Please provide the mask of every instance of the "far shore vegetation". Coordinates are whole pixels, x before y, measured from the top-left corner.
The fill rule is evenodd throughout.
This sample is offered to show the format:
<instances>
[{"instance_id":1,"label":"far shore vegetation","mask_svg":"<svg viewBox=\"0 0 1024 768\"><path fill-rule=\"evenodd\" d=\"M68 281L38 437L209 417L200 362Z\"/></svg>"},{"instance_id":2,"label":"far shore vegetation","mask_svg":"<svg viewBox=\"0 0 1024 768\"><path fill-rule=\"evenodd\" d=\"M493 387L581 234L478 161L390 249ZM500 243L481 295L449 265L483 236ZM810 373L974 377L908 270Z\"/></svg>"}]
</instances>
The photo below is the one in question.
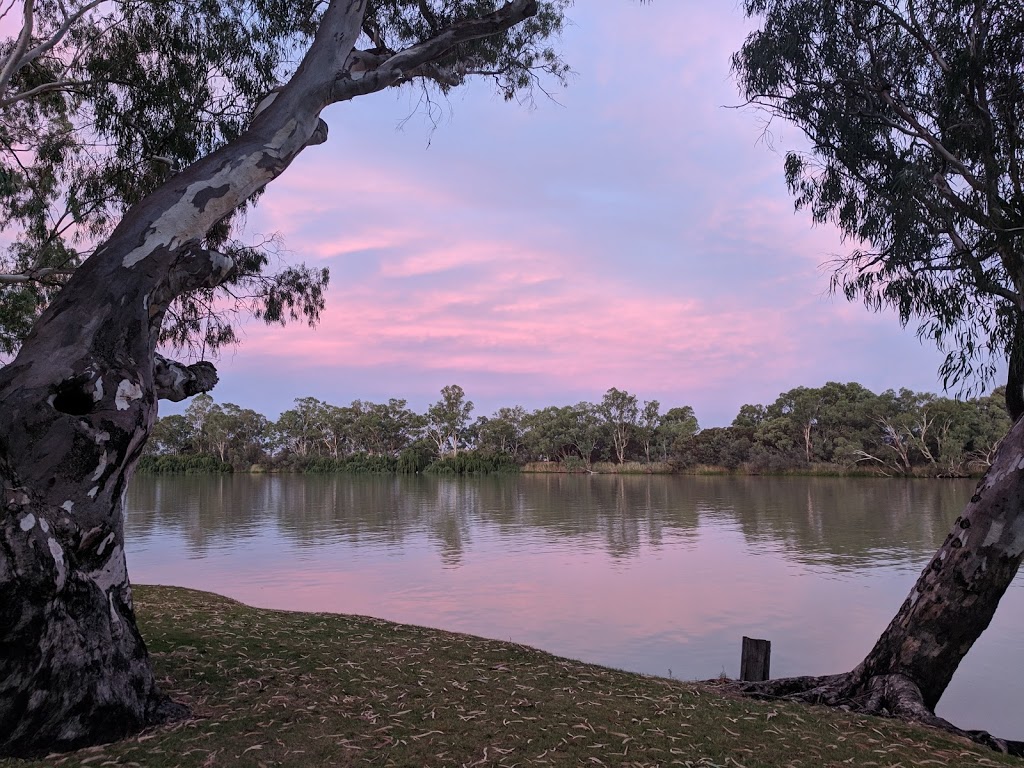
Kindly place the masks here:
<instances>
[{"instance_id":1,"label":"far shore vegetation","mask_svg":"<svg viewBox=\"0 0 1024 768\"><path fill-rule=\"evenodd\" d=\"M135 738L34 760L0 759L0 768L47 768L109 766L159 768L383 766L666 766L770 768L788 766L1004 766L1020 762L937 730L820 707L732 696L728 681L696 683L630 673L570 660L517 644L354 616L259 610L216 595L173 587L135 586L134 594L139 626L147 641L162 690L192 708L192 718L147 730Z\"/></svg>"},{"instance_id":2,"label":"far shore vegetation","mask_svg":"<svg viewBox=\"0 0 1024 768\"><path fill-rule=\"evenodd\" d=\"M902 389L876 394L856 383L829 383L817 388L798 387L780 395L772 404L743 404L730 426L701 429L692 406L680 405L663 410L659 401L640 401L636 395L612 387L599 403L583 402L528 411L520 406L500 408L493 415L473 417L474 406L459 385L443 387L440 399L420 415L408 408L406 400L392 399L385 404L358 400L342 407L305 396L276 420L231 403L218 404L208 395L197 396L183 414L158 419L139 469L152 474L242 472L481 474L485 473L750 474L940 477L963 477L981 474L990 464L999 440L1011 427L1002 387L983 397L962 400Z\"/></svg>"}]
</instances>

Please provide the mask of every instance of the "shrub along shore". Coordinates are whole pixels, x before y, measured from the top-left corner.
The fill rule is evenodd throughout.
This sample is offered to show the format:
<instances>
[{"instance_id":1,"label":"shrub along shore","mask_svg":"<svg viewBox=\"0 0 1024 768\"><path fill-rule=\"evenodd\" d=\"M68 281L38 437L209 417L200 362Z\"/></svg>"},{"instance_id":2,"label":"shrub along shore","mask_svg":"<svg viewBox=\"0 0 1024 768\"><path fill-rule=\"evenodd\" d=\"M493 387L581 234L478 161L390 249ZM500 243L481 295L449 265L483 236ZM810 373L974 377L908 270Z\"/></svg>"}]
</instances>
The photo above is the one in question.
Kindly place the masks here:
<instances>
[{"instance_id":1,"label":"shrub along shore","mask_svg":"<svg viewBox=\"0 0 1024 768\"><path fill-rule=\"evenodd\" d=\"M690 766L694 768L868 766L1001 766L1021 763L937 731L828 709L737 698L713 683L691 683L624 672L561 658L521 645L353 616L260 610L211 594L170 587L135 587L136 611L164 690L193 709L193 719L148 730L134 739L32 761L0 760L0 768L53 768L57 766L144 766L148 768L235 766L426 766Z\"/></svg>"},{"instance_id":2,"label":"shrub along shore","mask_svg":"<svg viewBox=\"0 0 1024 768\"><path fill-rule=\"evenodd\" d=\"M270 474L289 473L312 474L415 474L450 475L514 474L673 475L700 476L712 475L763 476L876 477L910 477L927 478L978 477L983 474L983 467L962 468L954 473L937 466L913 467L904 472L887 472L877 466L856 464L850 465L815 463L783 468L767 469L751 464L742 464L736 467L704 464L681 466L668 462L627 462L620 464L609 462L594 462L589 469L577 464L552 461L517 464L504 457L494 457L468 452L455 459L451 457L434 461L419 469L403 468L399 459L380 456L354 455L345 459L318 458L307 462L293 462L286 466L257 464L241 469L210 455L166 456L143 456L137 471L143 475L198 474Z\"/></svg>"}]
</instances>

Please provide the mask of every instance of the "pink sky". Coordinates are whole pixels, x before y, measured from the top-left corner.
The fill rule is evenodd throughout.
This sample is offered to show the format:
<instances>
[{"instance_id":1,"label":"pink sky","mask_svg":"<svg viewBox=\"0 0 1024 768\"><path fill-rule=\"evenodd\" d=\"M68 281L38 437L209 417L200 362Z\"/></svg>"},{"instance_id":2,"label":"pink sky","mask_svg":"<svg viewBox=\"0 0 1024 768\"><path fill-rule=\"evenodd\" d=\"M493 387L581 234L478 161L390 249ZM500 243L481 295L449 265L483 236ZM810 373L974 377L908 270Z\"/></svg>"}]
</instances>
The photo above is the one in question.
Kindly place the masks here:
<instances>
[{"instance_id":1,"label":"pink sky","mask_svg":"<svg viewBox=\"0 0 1024 768\"><path fill-rule=\"evenodd\" d=\"M829 271L821 265L847 250L834 230L812 227L808 215L795 213L783 182L782 153L802 143L795 128L771 125L773 150L763 141L764 119L754 111L727 108L739 102L728 59L750 27L735 5L680 0L643 6L629 2L576 4L562 47L576 74L554 103L540 95L534 108L505 103L481 82L452 93L435 128L421 115L397 127L416 108L415 90L373 96L329 110L330 140L305 152L268 191L248 221L251 234L280 233L289 258L332 269L328 308L320 328L246 326L243 346L219 360L222 381L214 397L275 415L307 394L335 403L404 397L419 411L436 399L441 386L457 382L484 415L503 405L543 406L598 399L611 386L672 406L692 404L703 426L727 424L744 402L768 402L792 386L856 380L877 391L902 386L938 392L939 354L899 327L897 320L828 296Z\"/></svg>"}]
</instances>

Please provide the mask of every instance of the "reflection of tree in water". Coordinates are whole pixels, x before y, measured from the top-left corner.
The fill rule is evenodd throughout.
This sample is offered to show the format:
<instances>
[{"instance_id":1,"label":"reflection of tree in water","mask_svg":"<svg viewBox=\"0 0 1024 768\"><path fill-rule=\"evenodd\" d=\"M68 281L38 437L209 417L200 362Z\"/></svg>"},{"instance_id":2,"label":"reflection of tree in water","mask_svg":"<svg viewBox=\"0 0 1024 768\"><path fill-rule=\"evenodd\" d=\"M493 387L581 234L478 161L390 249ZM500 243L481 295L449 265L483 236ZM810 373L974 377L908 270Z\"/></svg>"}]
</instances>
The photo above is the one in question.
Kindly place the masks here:
<instances>
[{"instance_id":1,"label":"reflection of tree in water","mask_svg":"<svg viewBox=\"0 0 1024 768\"><path fill-rule=\"evenodd\" d=\"M193 553L203 555L210 545L228 537L234 540L257 535L263 525L274 520L275 512L282 504L279 491L272 483L252 485L245 476L221 475L200 476L162 479L144 476L135 478L129 491L126 515L127 536L155 534L160 527L179 530Z\"/></svg>"},{"instance_id":2,"label":"reflection of tree in water","mask_svg":"<svg viewBox=\"0 0 1024 768\"><path fill-rule=\"evenodd\" d=\"M717 510L734 517L748 542L779 545L798 560L841 568L876 563L880 559L911 564L932 553L970 495L973 483L965 481L852 478L700 478L717 500Z\"/></svg>"},{"instance_id":3,"label":"reflection of tree in water","mask_svg":"<svg viewBox=\"0 0 1024 768\"><path fill-rule=\"evenodd\" d=\"M800 560L843 567L884 558L911 561L931 552L970 492L970 483L930 480L727 477L690 477L545 474L479 477L314 475L137 477L129 492L128 535L151 535L163 527L179 531L193 553L202 554L212 545L262 534L271 525L281 537L302 548L341 542L354 546L399 547L418 536L435 543L445 566L458 567L473 536L566 544L577 551L604 547L614 559L634 557L644 547L662 547L666 540L695 542L700 519L715 518L734 524L754 546L777 546Z\"/></svg>"},{"instance_id":4,"label":"reflection of tree in water","mask_svg":"<svg viewBox=\"0 0 1024 768\"><path fill-rule=\"evenodd\" d=\"M272 524L279 535L302 547L343 541L351 545L399 546L418 533L437 543L445 565L458 565L474 530L492 530L498 538L542 536L550 540L571 540L578 549L603 545L615 558L635 555L644 542L660 547L666 529L693 536L698 523L694 501L674 491L671 485L640 476L502 476L471 478L425 476L269 475L163 477L137 477L129 493L128 535L151 535L162 527L180 531L191 551L202 555L213 542L234 540Z\"/></svg>"}]
</instances>

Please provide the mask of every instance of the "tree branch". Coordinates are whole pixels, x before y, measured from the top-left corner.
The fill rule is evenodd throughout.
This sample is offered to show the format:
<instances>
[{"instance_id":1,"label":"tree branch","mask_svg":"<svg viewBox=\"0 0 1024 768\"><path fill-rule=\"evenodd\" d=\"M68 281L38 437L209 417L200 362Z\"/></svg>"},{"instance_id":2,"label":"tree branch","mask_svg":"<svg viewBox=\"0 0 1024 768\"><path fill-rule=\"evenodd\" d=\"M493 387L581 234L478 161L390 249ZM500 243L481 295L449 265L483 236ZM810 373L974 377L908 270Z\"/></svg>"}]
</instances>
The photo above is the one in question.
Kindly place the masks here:
<instances>
[{"instance_id":1,"label":"tree branch","mask_svg":"<svg viewBox=\"0 0 1024 768\"><path fill-rule=\"evenodd\" d=\"M26 91L20 92L8 97L0 98L0 108L6 107L17 102L32 98L46 93L58 91L71 91L77 88L93 84L95 81L84 81L60 80L39 85Z\"/></svg>"},{"instance_id":2,"label":"tree branch","mask_svg":"<svg viewBox=\"0 0 1024 768\"><path fill-rule=\"evenodd\" d=\"M336 80L331 95L331 102L343 101L400 83L412 77L426 77L448 84L460 84L463 73L430 67L430 62L443 55L457 45L501 33L539 12L536 0L511 0L499 9L479 18L456 22L439 33L392 55L355 51Z\"/></svg>"},{"instance_id":3,"label":"tree branch","mask_svg":"<svg viewBox=\"0 0 1024 768\"><path fill-rule=\"evenodd\" d=\"M66 36L72 25L80 19L91 10L106 0L92 0L73 14L65 15L65 20L57 30L45 41L26 53L23 53L17 62L16 69L20 69L54 48ZM26 0L26 5L31 5L31 0Z\"/></svg>"},{"instance_id":4,"label":"tree branch","mask_svg":"<svg viewBox=\"0 0 1024 768\"><path fill-rule=\"evenodd\" d=\"M25 0L23 8L24 19L21 31L14 48L0 70L0 94L4 91L13 75L21 68L21 60L24 56L31 39L34 22L33 0Z\"/></svg>"},{"instance_id":5,"label":"tree branch","mask_svg":"<svg viewBox=\"0 0 1024 768\"><path fill-rule=\"evenodd\" d=\"M67 276L73 274L74 269L51 268L40 268L31 270L27 272L15 274L0 274L0 285L8 285L23 284L31 282L46 282L47 278L54 276Z\"/></svg>"}]
</instances>

